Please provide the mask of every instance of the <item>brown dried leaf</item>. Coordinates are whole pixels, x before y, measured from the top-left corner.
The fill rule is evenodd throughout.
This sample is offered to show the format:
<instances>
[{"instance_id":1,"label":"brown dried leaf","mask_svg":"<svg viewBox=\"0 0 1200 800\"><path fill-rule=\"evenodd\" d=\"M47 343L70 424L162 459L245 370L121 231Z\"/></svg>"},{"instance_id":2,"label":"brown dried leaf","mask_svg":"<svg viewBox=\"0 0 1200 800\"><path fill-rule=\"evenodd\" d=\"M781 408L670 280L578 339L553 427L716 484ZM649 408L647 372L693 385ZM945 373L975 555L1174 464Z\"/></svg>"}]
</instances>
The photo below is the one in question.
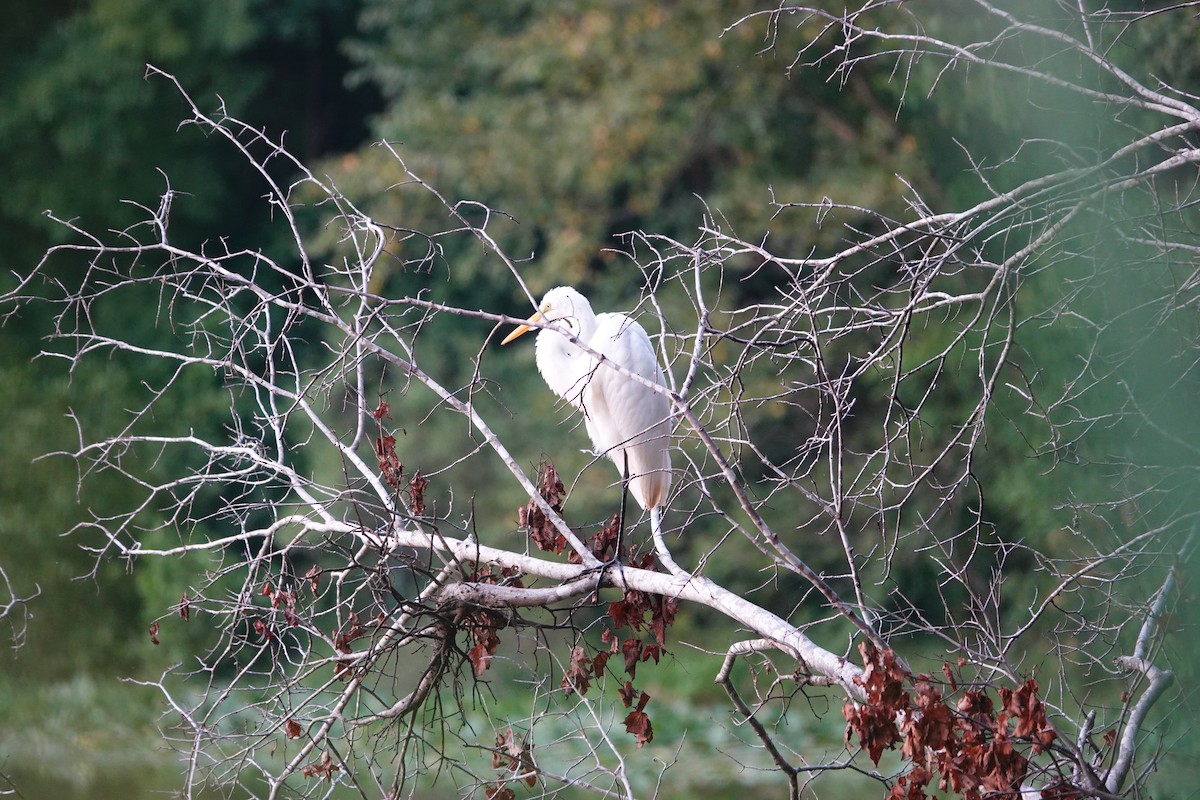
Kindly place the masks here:
<instances>
[{"instance_id":1,"label":"brown dried leaf","mask_svg":"<svg viewBox=\"0 0 1200 800\"><path fill-rule=\"evenodd\" d=\"M391 489L396 490L400 488L403 478L403 466L395 451L395 437L389 434L376 437L375 442L375 448L381 474L385 482Z\"/></svg>"},{"instance_id":2,"label":"brown dried leaf","mask_svg":"<svg viewBox=\"0 0 1200 800\"><path fill-rule=\"evenodd\" d=\"M493 768L499 770L507 770L521 775L524 782L531 787L537 784L536 766L532 758L532 748L523 736L516 733L510 728L498 734L492 761Z\"/></svg>"},{"instance_id":3,"label":"brown dried leaf","mask_svg":"<svg viewBox=\"0 0 1200 800\"><path fill-rule=\"evenodd\" d=\"M629 713L624 721L627 732L635 736L639 748L653 739L653 730L651 722L648 716L642 710L634 710Z\"/></svg>"},{"instance_id":4,"label":"brown dried leaf","mask_svg":"<svg viewBox=\"0 0 1200 800\"><path fill-rule=\"evenodd\" d=\"M642 644L639 640L631 638L626 638L622 646L622 652L624 656L625 666L625 670L631 678L636 678L636 667L641 658Z\"/></svg>"},{"instance_id":5,"label":"brown dried leaf","mask_svg":"<svg viewBox=\"0 0 1200 800\"><path fill-rule=\"evenodd\" d=\"M592 675L593 663L582 646L576 645L572 650L567 668L560 685L568 696L575 692L585 696L590 686L590 680Z\"/></svg>"},{"instance_id":6,"label":"brown dried leaf","mask_svg":"<svg viewBox=\"0 0 1200 800\"><path fill-rule=\"evenodd\" d=\"M956 679L948 663L943 662L942 668L944 676L949 684L952 692L956 692L958 689Z\"/></svg>"},{"instance_id":7,"label":"brown dried leaf","mask_svg":"<svg viewBox=\"0 0 1200 800\"><path fill-rule=\"evenodd\" d=\"M608 651L601 651L596 653L592 660L592 674L597 678L603 677L606 667L608 659L611 657L612 653Z\"/></svg>"},{"instance_id":8,"label":"brown dried leaf","mask_svg":"<svg viewBox=\"0 0 1200 800\"><path fill-rule=\"evenodd\" d=\"M418 470L413 476L410 482L409 490L411 511L414 516L424 516L426 508L424 500L424 493L429 483L428 479L424 478Z\"/></svg>"},{"instance_id":9,"label":"brown dried leaf","mask_svg":"<svg viewBox=\"0 0 1200 800\"><path fill-rule=\"evenodd\" d=\"M653 607L650 629L660 647L665 647L666 641L666 630L673 625L678 608L678 601L674 598L668 598L656 597Z\"/></svg>"},{"instance_id":10,"label":"brown dried leaf","mask_svg":"<svg viewBox=\"0 0 1200 800\"><path fill-rule=\"evenodd\" d=\"M341 768L337 765L332 763L332 760L328 752L324 752L320 760L303 768L301 772L303 777L323 777L331 782L334 773Z\"/></svg>"}]
</instances>

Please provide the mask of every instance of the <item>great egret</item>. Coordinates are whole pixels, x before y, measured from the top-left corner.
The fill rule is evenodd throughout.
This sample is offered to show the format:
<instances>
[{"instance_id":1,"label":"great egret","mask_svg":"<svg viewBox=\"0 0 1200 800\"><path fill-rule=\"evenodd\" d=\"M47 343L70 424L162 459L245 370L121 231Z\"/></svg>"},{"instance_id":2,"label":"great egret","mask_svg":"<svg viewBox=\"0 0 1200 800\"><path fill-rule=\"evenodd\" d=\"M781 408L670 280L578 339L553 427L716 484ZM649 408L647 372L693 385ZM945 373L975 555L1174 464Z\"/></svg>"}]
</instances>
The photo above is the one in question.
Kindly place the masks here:
<instances>
[{"instance_id":1,"label":"great egret","mask_svg":"<svg viewBox=\"0 0 1200 800\"><path fill-rule=\"evenodd\" d=\"M655 385L666 386L664 375L645 329L630 317L620 313L594 314L588 299L571 287L557 287L546 293L538 309L527 322L557 323L540 331L536 341L536 361L539 372L553 393L583 411L586 429L597 451L610 457L628 483L631 494L643 508L651 511L652 523L657 521L658 510L665 502L671 482L669 444L670 422L670 402L666 396L614 369L615 364ZM531 324L520 325L501 342L505 345L532 329ZM566 331L603 358L596 357L562 333Z\"/></svg>"}]
</instances>

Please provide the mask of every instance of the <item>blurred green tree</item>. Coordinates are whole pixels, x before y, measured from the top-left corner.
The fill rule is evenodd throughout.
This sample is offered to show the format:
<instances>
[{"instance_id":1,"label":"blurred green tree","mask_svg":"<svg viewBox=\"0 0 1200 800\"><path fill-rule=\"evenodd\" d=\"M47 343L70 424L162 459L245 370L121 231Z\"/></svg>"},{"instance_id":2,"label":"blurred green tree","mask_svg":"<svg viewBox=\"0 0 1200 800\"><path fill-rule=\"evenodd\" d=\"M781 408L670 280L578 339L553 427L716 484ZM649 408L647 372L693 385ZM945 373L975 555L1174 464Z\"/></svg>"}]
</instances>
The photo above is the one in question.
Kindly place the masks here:
<instances>
[{"instance_id":1,"label":"blurred green tree","mask_svg":"<svg viewBox=\"0 0 1200 800\"><path fill-rule=\"evenodd\" d=\"M36 263L51 242L71 241L69 231L42 212L97 228L122 229L143 218L138 204L155 207L168 187L178 194L172 212L180 242L224 241L226 246L270 249L283 233L257 202L256 175L186 120L187 109L173 84L145 74L147 63L173 72L205 102L251 118L310 158L359 145L379 98L369 87L350 90L343 83L348 64L338 42L354 29L360 0L314 1L218 0L212 3L105 0L32 5L5 1L0 9L0 75L0 136L12 157L0 161L0 226L5 230L0 288L8 289L13 275ZM9 568L21 594L40 584L37 618L11 668L46 679L96 667L124 672L144 651L146 624L178 600L183 588L145 579L133 585L117 564L102 564L87 581L69 580L93 573L94 556L80 550L77 538L56 536L94 513L136 501L128 484L109 480L75 493L76 469L62 460L32 460L50 451L75 449L77 434L69 410L86 430L116 430L126 410L144 404L147 389L165 376L120 355L105 364L83 365L69 379L52 359L29 363L53 328L43 309L27 304L0 329L0 375L13 433L0 455L6 503L0 521L0 558ZM149 346L174 335L154 309L158 297L150 289L144 305L98 308L123 320L126 331ZM219 424L209 406L216 386L195 382L191 401L175 411L202 431ZM66 286L79 285L86 261L58 259L49 274ZM177 659L195 648L188 645L165 657ZM110 600L101 606L91 600L98 592Z\"/></svg>"}]
</instances>

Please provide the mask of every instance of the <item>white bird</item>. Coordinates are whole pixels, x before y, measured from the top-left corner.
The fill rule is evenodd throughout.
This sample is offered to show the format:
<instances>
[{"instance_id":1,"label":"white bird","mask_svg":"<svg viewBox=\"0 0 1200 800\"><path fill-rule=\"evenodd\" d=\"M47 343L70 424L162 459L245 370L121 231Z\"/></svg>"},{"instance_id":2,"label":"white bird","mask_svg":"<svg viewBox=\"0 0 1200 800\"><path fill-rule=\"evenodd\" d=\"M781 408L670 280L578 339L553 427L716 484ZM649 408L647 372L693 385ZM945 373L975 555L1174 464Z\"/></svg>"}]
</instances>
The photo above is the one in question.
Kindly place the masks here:
<instances>
[{"instance_id":1,"label":"white bird","mask_svg":"<svg viewBox=\"0 0 1200 800\"><path fill-rule=\"evenodd\" d=\"M536 340L536 367L553 393L583 411L586 429L597 451L610 457L628 483L631 494L643 508L652 511L652 523L657 521L658 510L665 502L671 482L671 467L669 450L670 402L667 396L613 368L614 363L653 384L667 386L654 349L645 329L630 317L620 313L594 314L588 299L571 287L556 287L545 294L538 311L501 341L505 345L532 329L531 323L552 323L552 327L542 328ZM565 330L601 357L600 359L563 334Z\"/></svg>"}]
</instances>

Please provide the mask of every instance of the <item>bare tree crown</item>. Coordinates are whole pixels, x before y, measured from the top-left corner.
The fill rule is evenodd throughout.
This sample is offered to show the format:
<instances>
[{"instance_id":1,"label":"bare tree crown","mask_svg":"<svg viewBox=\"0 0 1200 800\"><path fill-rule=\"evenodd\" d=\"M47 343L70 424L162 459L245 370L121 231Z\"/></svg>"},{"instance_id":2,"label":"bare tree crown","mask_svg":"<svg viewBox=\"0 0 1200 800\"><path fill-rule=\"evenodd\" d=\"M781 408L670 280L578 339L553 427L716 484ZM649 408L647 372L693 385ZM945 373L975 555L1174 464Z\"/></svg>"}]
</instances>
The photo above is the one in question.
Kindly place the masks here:
<instances>
[{"instance_id":1,"label":"bare tree crown","mask_svg":"<svg viewBox=\"0 0 1200 800\"><path fill-rule=\"evenodd\" d=\"M444 299L436 285L398 297L377 291L378 268L445 267L447 249L467 238L531 305L539 293L502 240L508 218L478 202L448 200L413 170L392 191L438 202L451 224L435 231L371 217L262 130L191 101L190 123L219 138L257 170L289 243L287 254L174 241L169 186L139 226L113 234L62 221L76 239L54 248L5 300L57 303L57 329L48 353L70 363L119 351L148 361L147 398L124 429L98 438L82 430L74 457L84 473L116 470L145 490L140 506L94 519L78 535L101 558L209 556L151 638L187 622L217 631L213 649L158 682L181 725L168 731L188 757L189 781L258 779L265 797L323 796L331 780L369 797L400 797L417 774L434 772L493 797L552 795L566 789L619 797L651 796L673 776L637 760L654 739L655 703L646 676L661 659L690 657L671 627L693 608L719 630L720 683L755 768L775 772L794 796L820 796L832 773L856 772L878 782L878 796L919 797L939 784L960 796L1116 797L1136 792L1153 760L1146 719L1174 678L1161 651L1183 561L1194 551L1192 498L1181 489L1198 452L1194 437L1163 421L1181 390L1195 389L1196 210L1200 115L1193 96L1120 67L1111 49L1154 16L1055 5L1070 21L1054 27L980 0L977 39L930 34L907 3L870 2L854 13L785 4L736 23L805 32L790 69L823 69L842 82L881 65L905 87L933 69L935 90L965 72L1012 74L1118 117L1121 141L1105 133L1087 153L1067 143L1026 141L1013 153L1053 152L1055 167L1013 182L1002 165L975 163L972 176L982 198L954 211L906 186L907 214L898 219L833 198L773 198L775 222L839 239L836 249L776 253L770 238L742 237L712 208L687 242L640 230L621 238L616 276L665 369L664 385L613 367L670 403L674 480L656 540L623 500L610 466L576 458L587 439L559 408L560 439L535 443L506 432L529 409L508 407L496 384L502 331L523 322L523 308L466 308ZM155 415L158 402L199 380L225 387L224 430L202 431ZM798 753L787 719L824 713L845 722L845 746ZM455 420L458 450L442 463L428 463L406 434L443 417ZM436 336L445 325L475 331L479 346L469 364L446 365ZM1005 493L1046 504L1037 533L1005 527ZM1041 466L1041 496L996 469L1015 447ZM156 315L156 341L127 336L112 308ZM86 259L82 284L55 283L55 264ZM1162 459L1112 447L1111 434L1136 437ZM318 257L311 214L341 240ZM1139 374L1162 382L1156 398L1130 383ZM519 497L507 508L480 507L475 497Z\"/></svg>"}]
</instances>

